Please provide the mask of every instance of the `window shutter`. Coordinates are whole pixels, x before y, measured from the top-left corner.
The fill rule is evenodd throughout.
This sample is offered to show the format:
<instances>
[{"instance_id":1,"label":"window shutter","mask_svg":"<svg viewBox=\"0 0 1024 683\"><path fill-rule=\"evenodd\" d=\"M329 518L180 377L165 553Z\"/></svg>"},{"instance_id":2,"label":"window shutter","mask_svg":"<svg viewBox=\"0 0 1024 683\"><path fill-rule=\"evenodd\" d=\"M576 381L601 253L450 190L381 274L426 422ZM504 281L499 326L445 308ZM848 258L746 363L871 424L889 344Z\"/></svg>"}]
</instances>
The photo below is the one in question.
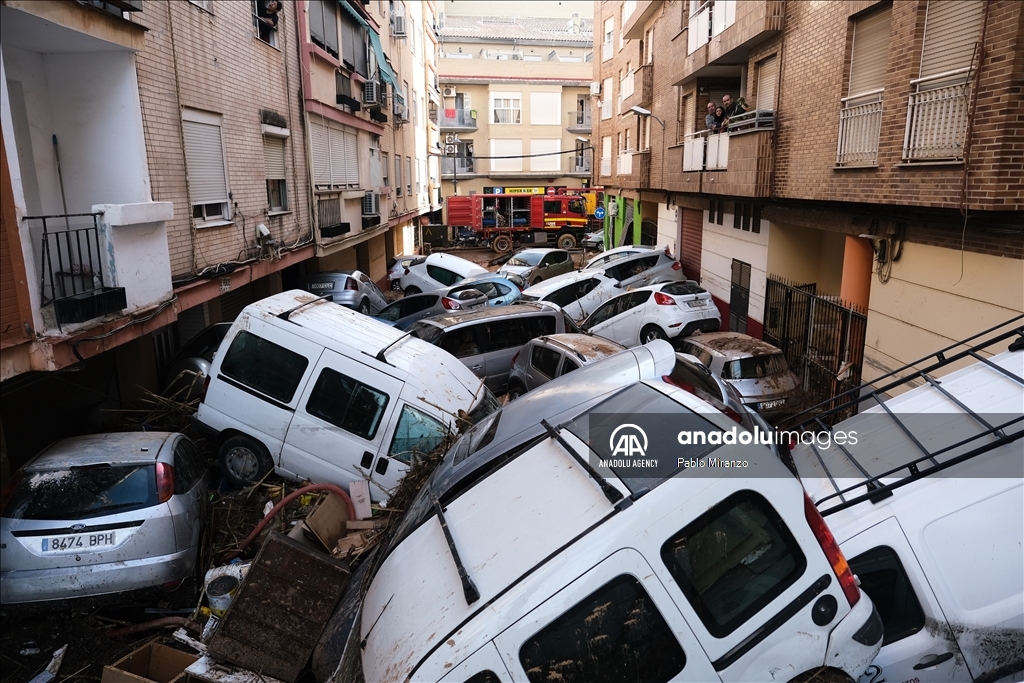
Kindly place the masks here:
<instances>
[{"instance_id":1,"label":"window shutter","mask_svg":"<svg viewBox=\"0 0 1024 683\"><path fill-rule=\"evenodd\" d=\"M345 176L345 183L350 186L359 186L358 149L358 139L356 134L346 131L344 134L344 154Z\"/></svg>"},{"instance_id":2,"label":"window shutter","mask_svg":"<svg viewBox=\"0 0 1024 683\"><path fill-rule=\"evenodd\" d=\"M854 40L848 96L854 96L884 87L885 76L892 10L891 6L880 11L856 20L854 31Z\"/></svg>"},{"instance_id":3,"label":"window shutter","mask_svg":"<svg viewBox=\"0 0 1024 683\"><path fill-rule=\"evenodd\" d=\"M194 204L209 204L229 201L225 171L221 127L192 121L182 121L185 146L185 152L191 199Z\"/></svg>"},{"instance_id":4,"label":"window shutter","mask_svg":"<svg viewBox=\"0 0 1024 683\"><path fill-rule=\"evenodd\" d=\"M776 55L762 61L758 66L758 74L756 104L755 106L757 110L774 111L778 68L778 61Z\"/></svg>"},{"instance_id":5,"label":"window shutter","mask_svg":"<svg viewBox=\"0 0 1024 683\"><path fill-rule=\"evenodd\" d=\"M688 95L683 98L682 114L683 118L683 130L685 136L694 132L695 116L695 95Z\"/></svg>"},{"instance_id":6,"label":"window shutter","mask_svg":"<svg viewBox=\"0 0 1024 683\"><path fill-rule=\"evenodd\" d=\"M285 149L284 138L264 137L264 146L265 171L267 179L285 179Z\"/></svg>"},{"instance_id":7,"label":"window shutter","mask_svg":"<svg viewBox=\"0 0 1024 683\"><path fill-rule=\"evenodd\" d=\"M976 45L980 38L984 12L984 0L930 0L928 4L920 73L920 77L927 77L970 66Z\"/></svg>"},{"instance_id":8,"label":"window shutter","mask_svg":"<svg viewBox=\"0 0 1024 683\"><path fill-rule=\"evenodd\" d=\"M331 175L331 184L337 186L342 186L346 184L347 180L345 168L345 152L344 131L331 127L327 129L330 145Z\"/></svg>"},{"instance_id":9,"label":"window shutter","mask_svg":"<svg viewBox=\"0 0 1024 683\"><path fill-rule=\"evenodd\" d=\"M335 12L336 3L328 4L324 2L323 13L323 21L324 43L331 54L338 55L339 48L338 39L338 31L337 18Z\"/></svg>"},{"instance_id":10,"label":"window shutter","mask_svg":"<svg viewBox=\"0 0 1024 683\"><path fill-rule=\"evenodd\" d=\"M310 35L313 40L325 45L324 26L324 0L310 0L308 7L308 11L310 31Z\"/></svg>"},{"instance_id":11,"label":"window shutter","mask_svg":"<svg viewBox=\"0 0 1024 683\"><path fill-rule=\"evenodd\" d=\"M311 120L311 145L314 185L332 185L331 174L331 164L329 134L328 127Z\"/></svg>"}]
</instances>

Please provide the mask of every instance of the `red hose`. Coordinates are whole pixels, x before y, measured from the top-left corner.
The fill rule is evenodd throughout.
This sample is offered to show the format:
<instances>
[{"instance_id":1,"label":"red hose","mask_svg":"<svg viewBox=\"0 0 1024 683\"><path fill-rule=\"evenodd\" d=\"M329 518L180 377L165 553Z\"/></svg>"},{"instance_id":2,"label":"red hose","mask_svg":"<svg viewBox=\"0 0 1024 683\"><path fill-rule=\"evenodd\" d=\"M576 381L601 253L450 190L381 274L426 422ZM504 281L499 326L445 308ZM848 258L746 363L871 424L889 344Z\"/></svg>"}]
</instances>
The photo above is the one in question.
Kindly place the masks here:
<instances>
[{"instance_id":1,"label":"red hose","mask_svg":"<svg viewBox=\"0 0 1024 683\"><path fill-rule=\"evenodd\" d=\"M341 496L347 505L349 519L355 519L356 515L354 506L347 492L332 484L312 484L298 489L285 497L278 503L271 510L260 522L236 550L228 552L221 558L220 563L225 564L241 554L260 533L277 513L285 506L299 496L309 492L326 490Z\"/></svg>"},{"instance_id":2,"label":"red hose","mask_svg":"<svg viewBox=\"0 0 1024 683\"><path fill-rule=\"evenodd\" d=\"M201 626L189 618L169 616L142 623L111 630L106 632L108 638L113 639L167 626L180 626L197 634L201 632Z\"/></svg>"}]
</instances>

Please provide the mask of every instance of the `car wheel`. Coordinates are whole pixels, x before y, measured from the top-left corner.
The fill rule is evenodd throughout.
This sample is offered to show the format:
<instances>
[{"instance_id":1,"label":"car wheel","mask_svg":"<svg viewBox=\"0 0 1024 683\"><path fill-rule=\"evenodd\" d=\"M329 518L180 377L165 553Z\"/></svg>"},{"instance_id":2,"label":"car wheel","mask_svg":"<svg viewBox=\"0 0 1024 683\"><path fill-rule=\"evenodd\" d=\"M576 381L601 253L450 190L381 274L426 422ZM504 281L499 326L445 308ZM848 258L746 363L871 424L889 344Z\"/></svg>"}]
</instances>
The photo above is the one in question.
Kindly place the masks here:
<instances>
[{"instance_id":1,"label":"car wheel","mask_svg":"<svg viewBox=\"0 0 1024 683\"><path fill-rule=\"evenodd\" d=\"M538 276L539 277L534 278L530 284L532 285L536 285L542 282L542 278Z\"/></svg>"},{"instance_id":2,"label":"car wheel","mask_svg":"<svg viewBox=\"0 0 1024 683\"><path fill-rule=\"evenodd\" d=\"M421 291L418 287L410 285L409 287L405 288L404 293L407 296L413 295L421 293Z\"/></svg>"},{"instance_id":3,"label":"car wheel","mask_svg":"<svg viewBox=\"0 0 1024 683\"><path fill-rule=\"evenodd\" d=\"M365 299L359 304L358 312L364 315L370 315L370 308L368 303Z\"/></svg>"},{"instance_id":4,"label":"car wheel","mask_svg":"<svg viewBox=\"0 0 1024 683\"><path fill-rule=\"evenodd\" d=\"M390 280L390 287L391 291L401 291L400 279Z\"/></svg>"},{"instance_id":5,"label":"car wheel","mask_svg":"<svg viewBox=\"0 0 1024 683\"><path fill-rule=\"evenodd\" d=\"M577 243L575 236L570 233L564 233L559 235L558 235L556 243L558 248L566 250L575 248Z\"/></svg>"},{"instance_id":6,"label":"car wheel","mask_svg":"<svg viewBox=\"0 0 1024 683\"><path fill-rule=\"evenodd\" d=\"M659 326L655 325L647 325L641 330L640 337L640 343L645 344L651 341L659 339L666 339L666 336Z\"/></svg>"},{"instance_id":7,"label":"car wheel","mask_svg":"<svg viewBox=\"0 0 1024 683\"><path fill-rule=\"evenodd\" d=\"M500 254L504 254L512 249L512 239L506 235L498 235L493 240L491 244L492 250Z\"/></svg>"},{"instance_id":8,"label":"car wheel","mask_svg":"<svg viewBox=\"0 0 1024 683\"><path fill-rule=\"evenodd\" d=\"M526 392L525 388L518 384L513 384L509 386L507 393L508 402L514 400L518 398Z\"/></svg>"},{"instance_id":9,"label":"car wheel","mask_svg":"<svg viewBox=\"0 0 1024 683\"><path fill-rule=\"evenodd\" d=\"M222 471L226 480L232 485L238 487L244 487L261 481L274 467L270 454L262 444L246 436L235 436L226 440L220 450L219 457Z\"/></svg>"}]
</instances>

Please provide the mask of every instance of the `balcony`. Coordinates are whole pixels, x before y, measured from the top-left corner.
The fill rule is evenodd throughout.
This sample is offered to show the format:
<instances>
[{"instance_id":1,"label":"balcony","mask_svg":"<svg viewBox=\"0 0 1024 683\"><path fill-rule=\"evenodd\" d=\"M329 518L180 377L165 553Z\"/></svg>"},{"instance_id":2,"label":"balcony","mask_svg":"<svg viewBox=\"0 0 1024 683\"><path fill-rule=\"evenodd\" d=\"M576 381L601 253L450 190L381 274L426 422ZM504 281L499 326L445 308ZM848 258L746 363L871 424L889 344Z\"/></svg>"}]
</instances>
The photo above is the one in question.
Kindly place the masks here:
<instances>
[{"instance_id":1,"label":"balcony","mask_svg":"<svg viewBox=\"0 0 1024 683\"><path fill-rule=\"evenodd\" d=\"M774 161L774 112L755 110L733 119L727 132L716 133L701 131L686 136L680 153L670 153L667 179L672 185L669 189L748 197L767 197L770 191L771 173ZM685 177L698 174L701 179L697 183Z\"/></svg>"},{"instance_id":2,"label":"balcony","mask_svg":"<svg viewBox=\"0 0 1024 683\"><path fill-rule=\"evenodd\" d=\"M969 69L961 69L916 80L910 83L916 90L910 96L904 145L902 155L905 162L954 162L963 160L964 143L968 120L971 84L967 79Z\"/></svg>"},{"instance_id":3,"label":"balcony","mask_svg":"<svg viewBox=\"0 0 1024 683\"><path fill-rule=\"evenodd\" d=\"M643 37L645 24L655 13L658 8L663 4L663 0L641 0L636 3L636 10L630 15L625 24L624 28L624 32L626 39L638 39Z\"/></svg>"},{"instance_id":4,"label":"balcony","mask_svg":"<svg viewBox=\"0 0 1024 683\"><path fill-rule=\"evenodd\" d=\"M883 107L883 88L872 91L841 99L842 107L840 114L840 126L837 152L836 165L842 167L876 167Z\"/></svg>"},{"instance_id":5,"label":"balcony","mask_svg":"<svg viewBox=\"0 0 1024 683\"><path fill-rule=\"evenodd\" d=\"M582 110L578 109L573 112L567 112L567 132L575 134L584 133L588 133L592 132L592 114L589 104Z\"/></svg>"},{"instance_id":6,"label":"balcony","mask_svg":"<svg viewBox=\"0 0 1024 683\"><path fill-rule=\"evenodd\" d=\"M590 177L592 170L592 156L589 152L589 147L588 152L578 153L568 158L566 175L573 176L577 176Z\"/></svg>"},{"instance_id":7,"label":"balcony","mask_svg":"<svg viewBox=\"0 0 1024 683\"><path fill-rule=\"evenodd\" d=\"M450 179L459 176L473 176L478 174L476 161L472 158L450 158L440 157L440 165L442 178Z\"/></svg>"},{"instance_id":8,"label":"balcony","mask_svg":"<svg viewBox=\"0 0 1024 683\"><path fill-rule=\"evenodd\" d=\"M439 125L441 132L471 132L477 130L476 109L465 109L445 108L440 110Z\"/></svg>"},{"instance_id":9,"label":"balcony","mask_svg":"<svg viewBox=\"0 0 1024 683\"><path fill-rule=\"evenodd\" d=\"M646 189L650 187L650 178L651 156L650 149L636 152L627 152L620 156L620 164L618 178L621 187L636 189Z\"/></svg>"},{"instance_id":10,"label":"balcony","mask_svg":"<svg viewBox=\"0 0 1024 683\"><path fill-rule=\"evenodd\" d=\"M686 58L678 61L678 70L671 76L673 84L679 85L696 77L719 75L711 70L746 62L753 48L781 32L784 26L785 0L711 0L699 4L688 19L687 52Z\"/></svg>"},{"instance_id":11,"label":"balcony","mask_svg":"<svg viewBox=\"0 0 1024 683\"><path fill-rule=\"evenodd\" d=\"M632 80L633 90L632 94L624 98L623 105L625 112L634 106L649 107L652 101L653 95L653 64L646 64L639 67L634 71Z\"/></svg>"}]
</instances>

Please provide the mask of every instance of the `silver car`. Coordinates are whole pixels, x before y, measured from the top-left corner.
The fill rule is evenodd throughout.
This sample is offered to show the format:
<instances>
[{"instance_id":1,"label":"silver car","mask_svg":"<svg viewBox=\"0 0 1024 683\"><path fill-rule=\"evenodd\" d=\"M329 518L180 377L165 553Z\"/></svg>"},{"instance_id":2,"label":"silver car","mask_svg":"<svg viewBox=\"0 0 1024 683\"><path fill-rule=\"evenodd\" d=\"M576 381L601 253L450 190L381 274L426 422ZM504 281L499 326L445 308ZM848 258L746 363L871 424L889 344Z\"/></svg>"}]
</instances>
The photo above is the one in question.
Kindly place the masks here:
<instances>
[{"instance_id":1,"label":"silver car","mask_svg":"<svg viewBox=\"0 0 1024 683\"><path fill-rule=\"evenodd\" d=\"M175 587L195 575L208 490L206 462L192 442L180 433L139 432L103 434L69 438L47 447L16 473L6 491L0 527L0 603L5 605L51 601Z\"/></svg>"},{"instance_id":2,"label":"silver car","mask_svg":"<svg viewBox=\"0 0 1024 683\"><path fill-rule=\"evenodd\" d=\"M511 274L519 275L526 282L530 285L535 285L542 281L561 274L574 272L575 265L571 254L567 250L548 248L523 249L514 255L498 269L498 274L504 276Z\"/></svg>"},{"instance_id":3,"label":"silver car","mask_svg":"<svg viewBox=\"0 0 1024 683\"><path fill-rule=\"evenodd\" d=\"M691 336L676 342L677 350L694 356L714 374L733 386L740 395L745 406L770 419L790 414L800 409L802 401L801 381L790 368L784 355L780 349L759 339L741 333L724 331Z\"/></svg>"},{"instance_id":4,"label":"silver car","mask_svg":"<svg viewBox=\"0 0 1024 683\"><path fill-rule=\"evenodd\" d=\"M513 360L509 381L508 398L512 400L529 391L550 381L597 361L625 350L624 346L604 338L584 334L567 333L548 335L532 340L526 344Z\"/></svg>"},{"instance_id":5,"label":"silver car","mask_svg":"<svg viewBox=\"0 0 1024 683\"><path fill-rule=\"evenodd\" d=\"M366 315L375 315L388 305L388 300L374 282L364 273L358 270L342 270L308 275L302 288L314 294L330 296L329 300Z\"/></svg>"}]
</instances>

